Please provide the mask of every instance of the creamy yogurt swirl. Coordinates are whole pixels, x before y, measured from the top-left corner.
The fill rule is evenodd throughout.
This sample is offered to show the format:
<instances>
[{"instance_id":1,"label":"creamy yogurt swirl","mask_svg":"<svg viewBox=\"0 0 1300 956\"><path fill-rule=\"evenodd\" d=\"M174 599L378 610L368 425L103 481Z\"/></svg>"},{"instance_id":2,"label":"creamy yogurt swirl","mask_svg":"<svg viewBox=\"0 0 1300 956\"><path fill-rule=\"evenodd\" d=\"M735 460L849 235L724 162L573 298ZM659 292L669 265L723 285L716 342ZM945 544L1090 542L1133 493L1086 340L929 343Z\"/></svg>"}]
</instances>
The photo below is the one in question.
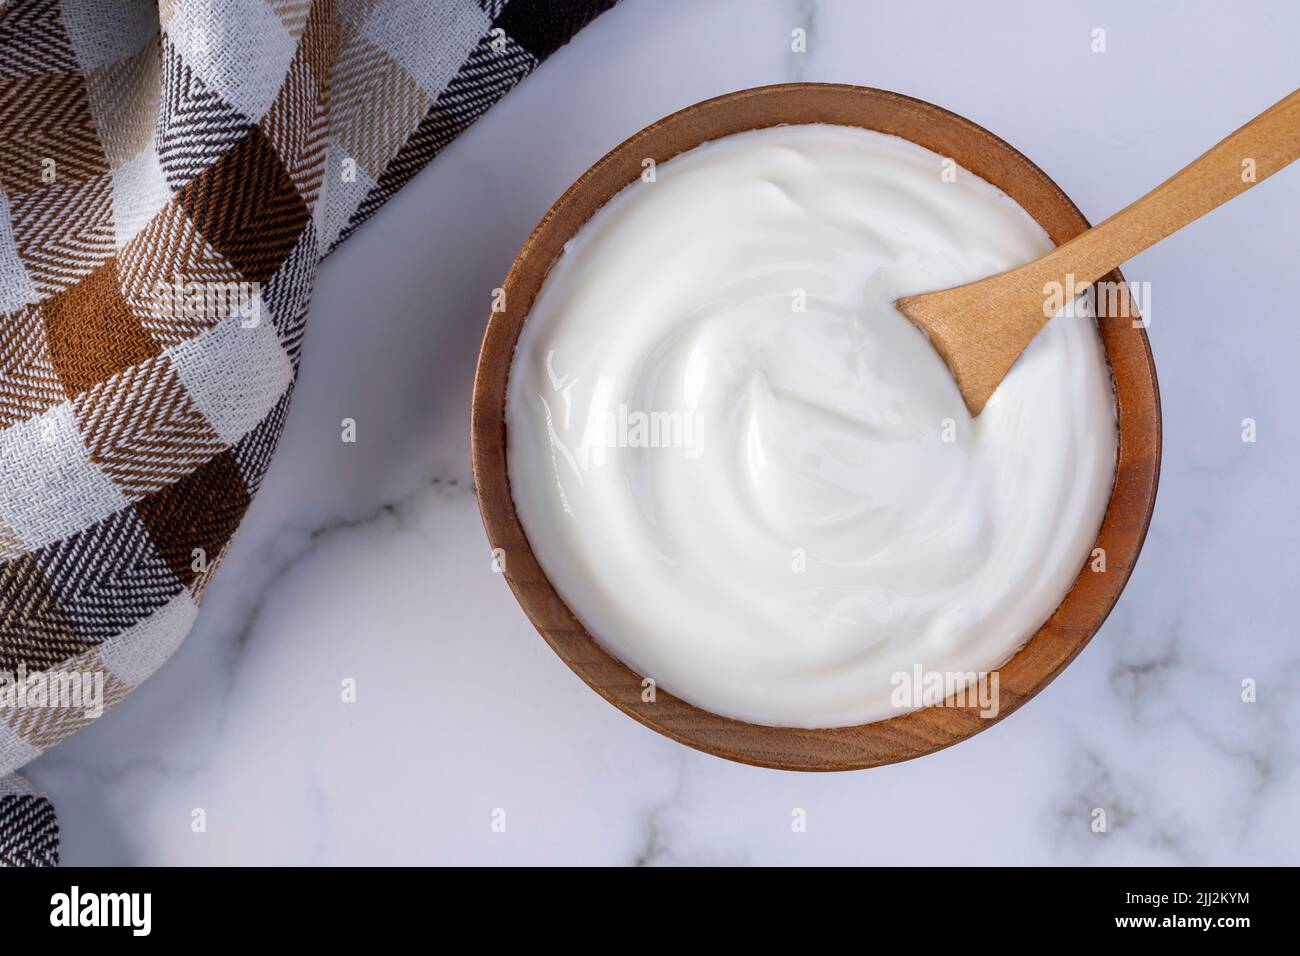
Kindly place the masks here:
<instances>
[{"instance_id":1,"label":"creamy yogurt swirl","mask_svg":"<svg viewBox=\"0 0 1300 956\"><path fill-rule=\"evenodd\" d=\"M1114 480L1116 432L1112 386L1094 319L1058 313L1036 338L976 420L970 418L949 372L920 332L891 307L895 298L979 279L1026 262L1052 248L1047 235L1017 204L978 177L905 140L848 127L800 124L729 136L680 155L619 193L582 227L549 272L520 335L507 394L508 469L516 509L534 552L557 591L598 642L658 687L724 716L772 725L827 728L876 721L916 707L895 694L900 674L983 672L1003 664L1053 612L1089 558Z\"/></svg>"}]
</instances>

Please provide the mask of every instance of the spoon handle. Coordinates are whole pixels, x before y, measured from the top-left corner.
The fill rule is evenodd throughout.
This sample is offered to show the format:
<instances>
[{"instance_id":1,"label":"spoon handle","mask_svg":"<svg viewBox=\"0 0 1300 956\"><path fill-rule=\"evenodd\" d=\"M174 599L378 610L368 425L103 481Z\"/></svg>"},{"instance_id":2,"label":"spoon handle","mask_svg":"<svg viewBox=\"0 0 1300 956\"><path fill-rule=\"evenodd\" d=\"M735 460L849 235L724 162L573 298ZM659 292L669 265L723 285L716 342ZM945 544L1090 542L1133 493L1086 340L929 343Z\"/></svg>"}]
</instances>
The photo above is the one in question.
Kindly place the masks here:
<instances>
[{"instance_id":1,"label":"spoon handle","mask_svg":"<svg viewBox=\"0 0 1300 956\"><path fill-rule=\"evenodd\" d=\"M1231 134L1153 190L1093 228L1022 268L1004 274L1009 278L1018 275L1026 288L1041 294L1045 284L1073 276L1075 288L1092 283L1137 254L1273 174L1300 157L1300 89L1296 90Z\"/></svg>"},{"instance_id":2,"label":"spoon handle","mask_svg":"<svg viewBox=\"0 0 1300 956\"><path fill-rule=\"evenodd\" d=\"M1024 266L958 287L897 299L895 306L924 332L952 371L970 415L977 416L1017 358L1060 305L1060 290L1085 288L1143 250L1300 158L1300 90L1296 90L1229 136L1155 189L1098 225Z\"/></svg>"}]
</instances>

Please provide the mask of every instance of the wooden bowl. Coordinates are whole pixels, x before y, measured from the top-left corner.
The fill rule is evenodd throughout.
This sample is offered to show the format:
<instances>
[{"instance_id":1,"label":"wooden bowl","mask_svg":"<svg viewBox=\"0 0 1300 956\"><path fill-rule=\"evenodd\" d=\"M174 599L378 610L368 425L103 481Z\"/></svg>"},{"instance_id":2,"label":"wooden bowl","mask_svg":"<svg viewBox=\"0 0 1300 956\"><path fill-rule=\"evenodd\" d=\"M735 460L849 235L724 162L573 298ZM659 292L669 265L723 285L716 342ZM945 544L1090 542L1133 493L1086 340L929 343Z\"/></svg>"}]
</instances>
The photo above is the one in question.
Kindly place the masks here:
<instances>
[{"instance_id":1,"label":"wooden bowl","mask_svg":"<svg viewBox=\"0 0 1300 956\"><path fill-rule=\"evenodd\" d=\"M505 551L505 577L530 620L563 661L594 690L634 719L681 743L721 757L770 768L825 771L865 768L917 757L965 739L1019 708L1058 674L1098 630L1126 584L1146 535L1156 495L1160 456L1161 420L1156 376L1146 334L1135 314L1104 317L1099 324L1117 392L1118 456L1116 480L1096 545L1105 551L1105 572L1094 572L1087 564L1056 612L1000 671L998 718L981 718L977 710L954 706L930 707L871 724L831 729L776 728L737 721L702 710L658 688L653 702L643 701L642 677L599 647L554 590L536 559L514 509L507 473L505 410L507 379L517 338L543 280L568 239L613 195L640 176L646 157L660 164L704 142L739 132L784 124L827 123L860 127L902 137L949 158L1004 191L1034 217L1058 245L1088 228L1090 224L1056 184L1017 150L976 124L931 104L887 91L842 85L788 84L740 91L696 104L648 126L599 160L550 208L521 249L504 282L505 309L490 316L477 367L472 406L472 460L479 504L492 548ZM1123 282L1118 270L1105 279Z\"/></svg>"}]
</instances>

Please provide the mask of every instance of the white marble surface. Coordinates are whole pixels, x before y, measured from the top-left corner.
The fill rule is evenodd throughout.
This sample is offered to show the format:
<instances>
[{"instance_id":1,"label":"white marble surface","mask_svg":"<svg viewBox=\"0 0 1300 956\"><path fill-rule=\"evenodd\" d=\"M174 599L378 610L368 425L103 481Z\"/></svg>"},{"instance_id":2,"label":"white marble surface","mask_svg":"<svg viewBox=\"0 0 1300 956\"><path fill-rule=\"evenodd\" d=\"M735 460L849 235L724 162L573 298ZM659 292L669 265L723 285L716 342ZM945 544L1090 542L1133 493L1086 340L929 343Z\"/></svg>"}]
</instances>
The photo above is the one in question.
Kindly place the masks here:
<instances>
[{"instance_id":1,"label":"white marble surface","mask_svg":"<svg viewBox=\"0 0 1300 956\"><path fill-rule=\"evenodd\" d=\"M664 2L623 0L456 142L321 269L298 393L276 461L185 645L151 681L94 725L27 768L62 816L65 863L110 864L271 863L1300 863L1300 654L1291 602L1300 552L1294 482L1300 463L1296 386L1300 170L1292 169L1129 264L1128 277L1153 284L1152 336L1165 404L1164 474L1155 520L1139 568L1103 632L1049 689L1010 719L956 748L904 765L847 775L793 775L730 764L683 748L631 722L583 686L543 644L494 572L469 482L467 435L469 387L489 295L537 218L578 173L628 134L672 110L727 90L794 79L849 82L895 89L948 106L1004 136L1044 167L1095 221L1116 210L1297 84L1300 8L1293 3L1075 3ZM1109 832L1090 832L1091 808L1108 808ZM358 443L339 442L341 418L358 420ZM808 53L789 52L793 28L807 29ZM1107 53L1090 52L1092 28L1107 29ZM1240 441L1242 418L1258 420L1258 442ZM342 679L357 680L357 703L340 702ZM1240 701L1245 677L1258 681L1258 703ZM191 811L206 810L207 833L191 833ZM807 832L792 832L792 809L807 810ZM506 832L492 832L493 809L506 810Z\"/></svg>"}]
</instances>

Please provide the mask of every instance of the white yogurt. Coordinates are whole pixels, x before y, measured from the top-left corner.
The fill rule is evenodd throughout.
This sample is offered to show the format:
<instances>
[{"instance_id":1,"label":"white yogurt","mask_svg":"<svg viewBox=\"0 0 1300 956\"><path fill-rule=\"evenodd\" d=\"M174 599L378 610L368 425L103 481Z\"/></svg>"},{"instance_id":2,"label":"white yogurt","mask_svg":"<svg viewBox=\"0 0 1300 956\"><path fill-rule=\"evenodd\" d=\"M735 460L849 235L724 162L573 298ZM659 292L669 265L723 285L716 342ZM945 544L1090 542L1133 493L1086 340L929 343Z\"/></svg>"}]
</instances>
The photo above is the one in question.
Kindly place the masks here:
<instances>
[{"instance_id":1,"label":"white yogurt","mask_svg":"<svg viewBox=\"0 0 1300 956\"><path fill-rule=\"evenodd\" d=\"M848 127L803 124L730 136L681 155L620 192L582 228L550 271L522 330L510 375L507 402L508 468L515 506L534 552L561 597L601 645L660 688L721 715L770 725L828 727L869 722L900 714L898 674L988 672L1006 661L1052 613L1088 561L1109 497L1116 461L1116 427L1110 375L1093 319L1056 315L1038 335L975 421L968 416L951 375L921 333L891 307L900 296L952 286L1017 266L1052 248L1046 234L1007 196L963 169L945 178L943 158L903 140Z\"/></svg>"}]
</instances>

